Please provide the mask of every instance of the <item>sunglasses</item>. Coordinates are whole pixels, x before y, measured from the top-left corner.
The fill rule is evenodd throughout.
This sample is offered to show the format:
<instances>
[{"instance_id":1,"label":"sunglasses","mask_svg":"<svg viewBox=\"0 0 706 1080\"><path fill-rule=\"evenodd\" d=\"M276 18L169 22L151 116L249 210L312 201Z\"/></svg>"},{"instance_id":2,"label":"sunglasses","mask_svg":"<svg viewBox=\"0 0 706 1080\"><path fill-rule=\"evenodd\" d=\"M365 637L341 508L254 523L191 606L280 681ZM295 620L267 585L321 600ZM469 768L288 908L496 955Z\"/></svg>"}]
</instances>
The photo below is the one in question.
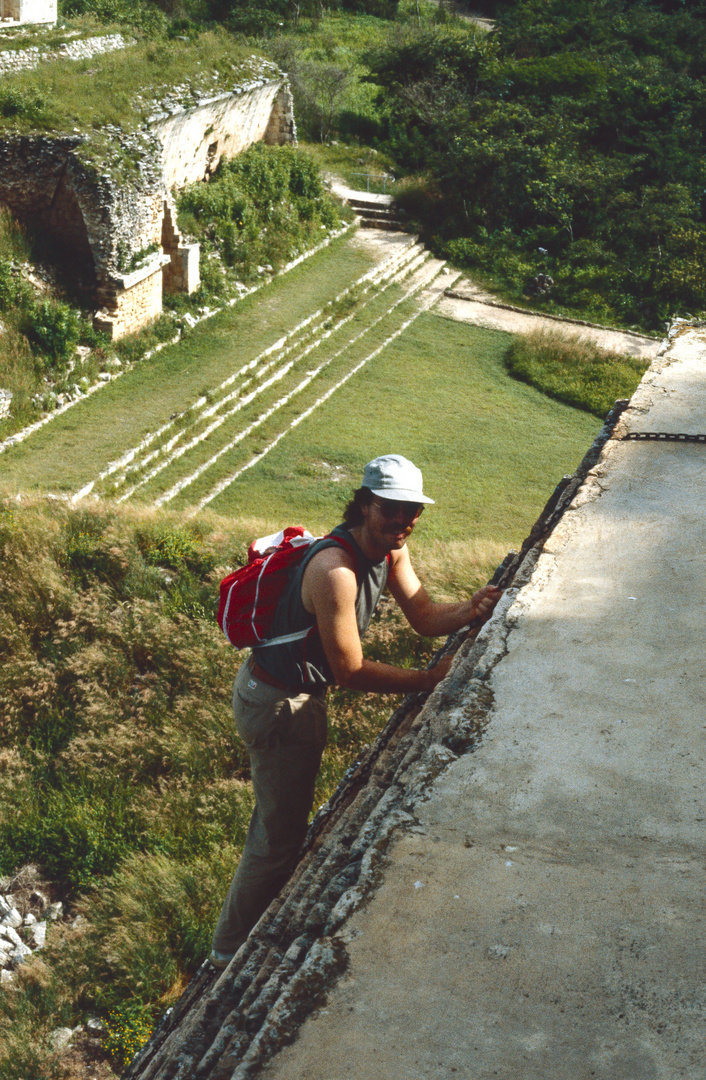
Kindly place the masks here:
<instances>
[{"instance_id":1,"label":"sunglasses","mask_svg":"<svg viewBox=\"0 0 706 1080\"><path fill-rule=\"evenodd\" d=\"M421 515L424 509L423 504L418 504L401 500L373 499L372 501L380 511L384 518L388 520L392 520L400 516L404 521L409 522L416 521Z\"/></svg>"}]
</instances>

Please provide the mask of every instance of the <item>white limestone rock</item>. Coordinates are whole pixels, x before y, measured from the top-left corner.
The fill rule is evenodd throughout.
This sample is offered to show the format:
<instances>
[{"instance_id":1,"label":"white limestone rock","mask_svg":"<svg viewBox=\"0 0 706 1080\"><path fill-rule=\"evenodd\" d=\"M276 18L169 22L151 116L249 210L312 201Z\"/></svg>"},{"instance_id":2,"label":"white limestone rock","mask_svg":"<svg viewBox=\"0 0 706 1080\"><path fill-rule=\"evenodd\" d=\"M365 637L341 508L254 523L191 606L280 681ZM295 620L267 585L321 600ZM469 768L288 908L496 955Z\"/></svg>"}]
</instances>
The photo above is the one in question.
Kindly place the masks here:
<instances>
[{"instance_id":1,"label":"white limestone rock","mask_svg":"<svg viewBox=\"0 0 706 1080\"><path fill-rule=\"evenodd\" d=\"M0 936L11 943L16 946L23 944L21 939L15 928L4 924L0 929Z\"/></svg>"},{"instance_id":2,"label":"white limestone rock","mask_svg":"<svg viewBox=\"0 0 706 1080\"><path fill-rule=\"evenodd\" d=\"M15 948L12 953L10 959L13 967L16 968L26 961L32 955L32 951L28 946L21 942Z\"/></svg>"},{"instance_id":3,"label":"white limestone rock","mask_svg":"<svg viewBox=\"0 0 706 1080\"><path fill-rule=\"evenodd\" d=\"M13 907L0 921L0 927L16 929L23 925L23 918L19 911Z\"/></svg>"},{"instance_id":4,"label":"white limestone rock","mask_svg":"<svg viewBox=\"0 0 706 1080\"><path fill-rule=\"evenodd\" d=\"M42 921L36 923L31 929L31 941L34 947L38 949L43 947L46 943L47 925L47 921Z\"/></svg>"},{"instance_id":5,"label":"white limestone rock","mask_svg":"<svg viewBox=\"0 0 706 1080\"><path fill-rule=\"evenodd\" d=\"M54 1030L49 1037L49 1041L52 1048L56 1052L64 1050L68 1047L73 1037L74 1033L73 1029L66 1027L62 1027Z\"/></svg>"},{"instance_id":6,"label":"white limestone rock","mask_svg":"<svg viewBox=\"0 0 706 1080\"><path fill-rule=\"evenodd\" d=\"M35 888L30 895L30 904L42 911L46 908L49 903L49 900L47 895L39 889Z\"/></svg>"},{"instance_id":7,"label":"white limestone rock","mask_svg":"<svg viewBox=\"0 0 706 1080\"><path fill-rule=\"evenodd\" d=\"M105 1023L99 1018L93 1017L89 1017L86 1022L85 1027L89 1034L99 1037L105 1037L108 1033L108 1029Z\"/></svg>"}]
</instances>

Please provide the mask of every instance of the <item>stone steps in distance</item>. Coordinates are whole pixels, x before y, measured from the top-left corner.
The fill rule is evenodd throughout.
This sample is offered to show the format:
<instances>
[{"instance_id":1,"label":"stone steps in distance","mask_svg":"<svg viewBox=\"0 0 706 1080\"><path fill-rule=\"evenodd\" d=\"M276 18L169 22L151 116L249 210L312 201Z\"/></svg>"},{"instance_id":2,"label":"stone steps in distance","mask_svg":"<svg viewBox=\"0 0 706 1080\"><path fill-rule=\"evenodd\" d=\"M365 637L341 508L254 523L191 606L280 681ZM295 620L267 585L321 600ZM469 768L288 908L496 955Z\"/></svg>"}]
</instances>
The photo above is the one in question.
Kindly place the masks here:
<instances>
[{"instance_id":1,"label":"stone steps in distance","mask_svg":"<svg viewBox=\"0 0 706 1080\"><path fill-rule=\"evenodd\" d=\"M302 392L296 391L294 398L282 399L282 408L272 409L264 399L261 404L266 411L266 424L244 442L237 424L228 433L224 430L206 446L201 446L188 460L177 463L166 472L175 483L165 499L164 485L160 494L153 490L158 505L174 501L173 505L180 509L195 508L194 503L218 484L225 473L258 458L262 453L262 449L253 456L252 444L276 444L293 425L292 402L297 416L311 412L373 356L400 333L417 309L428 308L434 301L431 291L443 265L436 260L428 260L424 265L416 269L405 283L403 294L371 325L369 337L354 333L352 340L337 347L331 357L319 356L322 365L320 376L302 386ZM191 463L193 480L186 474ZM439 295L443 290L443 283L436 286ZM419 304L421 294L426 298Z\"/></svg>"},{"instance_id":2,"label":"stone steps in distance","mask_svg":"<svg viewBox=\"0 0 706 1080\"><path fill-rule=\"evenodd\" d=\"M145 487L144 469L149 473L163 471L171 460L182 455L184 446L218 409L220 404L237 398L239 386L247 385L248 395L252 394L261 378L271 379L279 364L295 364L316 347L322 335L328 337L347 321L345 317L330 326L331 318L322 310L306 318L282 339L199 400L188 410L189 422L178 430L175 422L173 433L163 429L158 434L164 445L157 451L153 440L146 440L108 468L99 479L110 483L109 493L120 499L129 498L137 489ZM394 244L390 255L355 281L335 299L339 300L357 287L376 288L358 309L358 313L369 304L375 301L389 284L402 281L429 257L415 237L409 236L402 243Z\"/></svg>"}]
</instances>

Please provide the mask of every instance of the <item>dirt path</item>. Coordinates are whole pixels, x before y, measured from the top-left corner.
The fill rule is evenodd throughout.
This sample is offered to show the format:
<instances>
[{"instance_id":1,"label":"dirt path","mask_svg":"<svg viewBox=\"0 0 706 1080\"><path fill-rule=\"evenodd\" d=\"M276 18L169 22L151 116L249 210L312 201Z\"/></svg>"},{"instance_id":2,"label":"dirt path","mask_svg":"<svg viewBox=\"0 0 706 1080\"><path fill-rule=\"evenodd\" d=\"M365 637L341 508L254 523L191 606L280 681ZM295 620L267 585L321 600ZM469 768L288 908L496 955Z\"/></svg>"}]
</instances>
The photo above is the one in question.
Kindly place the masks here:
<instances>
[{"instance_id":1,"label":"dirt path","mask_svg":"<svg viewBox=\"0 0 706 1080\"><path fill-rule=\"evenodd\" d=\"M650 360L656 356L662 345L661 341L633 333L594 326L533 313L501 304L490 294L467 281L455 285L450 295L445 295L435 308L435 314L490 329L522 334L538 329L559 330L562 335L588 338L605 349Z\"/></svg>"}]
</instances>

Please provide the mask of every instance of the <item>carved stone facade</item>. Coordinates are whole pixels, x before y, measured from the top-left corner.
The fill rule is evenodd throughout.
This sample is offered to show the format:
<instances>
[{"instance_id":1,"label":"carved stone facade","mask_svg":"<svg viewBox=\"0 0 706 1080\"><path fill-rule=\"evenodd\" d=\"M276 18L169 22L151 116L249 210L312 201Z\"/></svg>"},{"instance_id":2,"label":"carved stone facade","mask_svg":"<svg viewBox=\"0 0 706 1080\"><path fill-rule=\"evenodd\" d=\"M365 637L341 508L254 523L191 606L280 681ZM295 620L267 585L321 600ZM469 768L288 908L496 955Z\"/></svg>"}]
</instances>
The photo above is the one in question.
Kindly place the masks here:
<instances>
[{"instance_id":1,"label":"carved stone facade","mask_svg":"<svg viewBox=\"0 0 706 1080\"><path fill-rule=\"evenodd\" d=\"M63 255L87 304L98 308L94 323L114 339L141 328L162 311L162 293L193 292L200 282L198 244L184 244L176 226L176 211L171 194L174 188L209 177L222 157L232 157L258 140L274 144L296 142L291 96L286 81L279 76L266 78L155 119L148 131L126 135L117 130L104 133L100 151L90 136L10 136L0 139L0 203L50 237L60 259Z\"/></svg>"}]
</instances>

